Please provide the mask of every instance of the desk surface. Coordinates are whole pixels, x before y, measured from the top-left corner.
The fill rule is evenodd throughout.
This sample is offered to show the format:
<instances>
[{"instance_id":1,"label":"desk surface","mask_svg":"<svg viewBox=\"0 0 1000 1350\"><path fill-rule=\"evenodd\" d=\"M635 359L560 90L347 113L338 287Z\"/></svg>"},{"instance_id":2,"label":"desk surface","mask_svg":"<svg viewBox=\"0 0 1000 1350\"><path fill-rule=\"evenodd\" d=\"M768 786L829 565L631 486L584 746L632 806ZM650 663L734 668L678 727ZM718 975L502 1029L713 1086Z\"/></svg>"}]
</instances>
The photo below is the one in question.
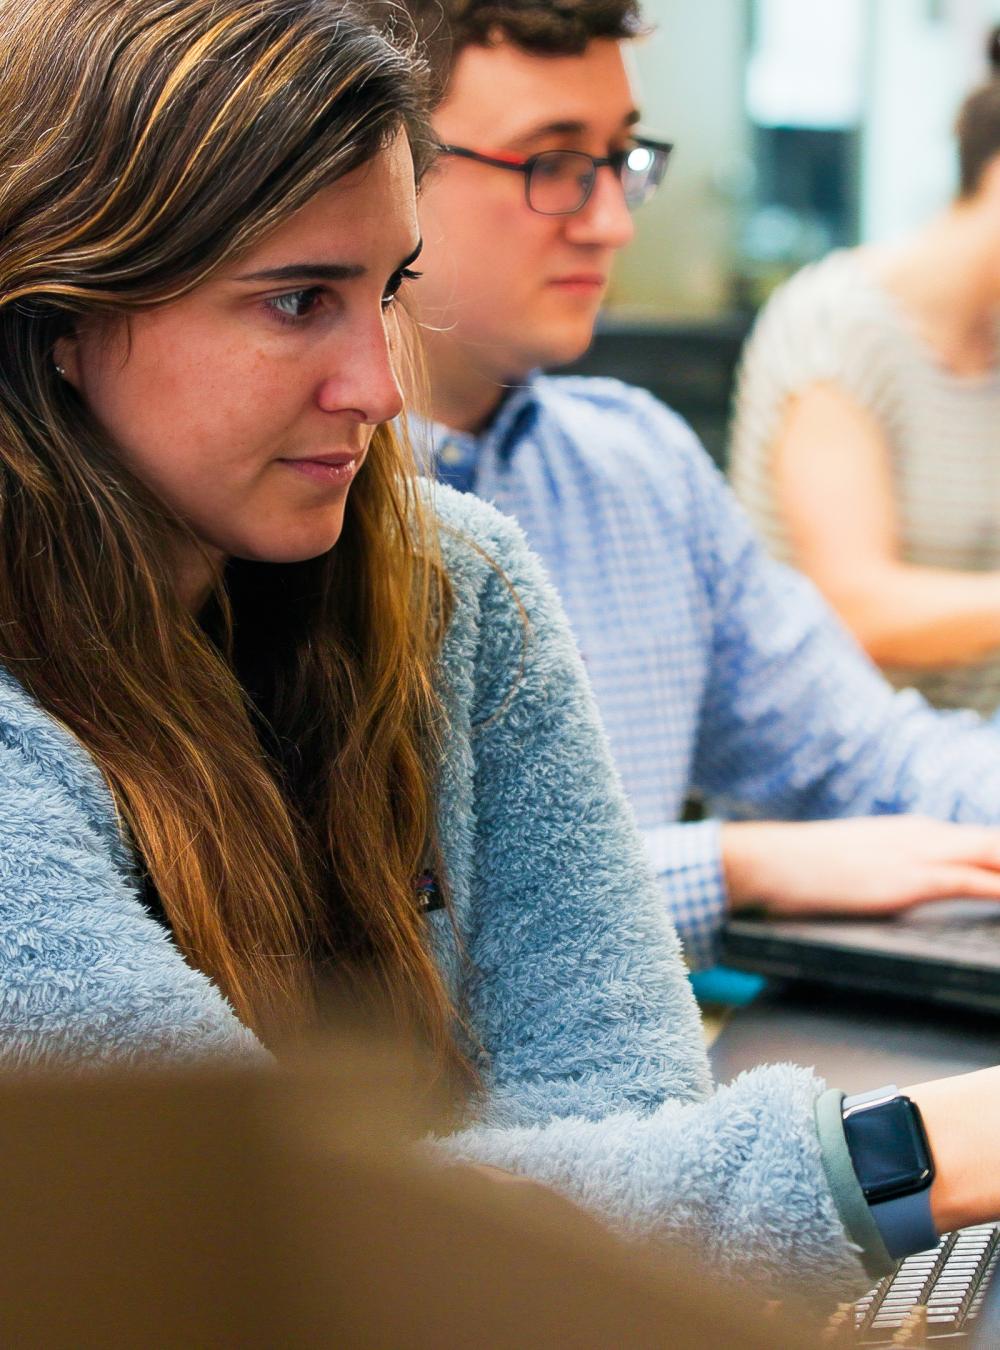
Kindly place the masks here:
<instances>
[{"instance_id":1,"label":"desk surface","mask_svg":"<svg viewBox=\"0 0 1000 1350\"><path fill-rule=\"evenodd\" d=\"M912 1003L801 984L769 984L753 1003L733 1011L712 1044L710 1055L717 1078L724 1083L742 1070L763 1062L785 1061L811 1066L832 1085L850 1092L864 1091L893 1081L902 1087L929 1079L1000 1064L1000 1018L924 1003Z\"/></svg>"}]
</instances>

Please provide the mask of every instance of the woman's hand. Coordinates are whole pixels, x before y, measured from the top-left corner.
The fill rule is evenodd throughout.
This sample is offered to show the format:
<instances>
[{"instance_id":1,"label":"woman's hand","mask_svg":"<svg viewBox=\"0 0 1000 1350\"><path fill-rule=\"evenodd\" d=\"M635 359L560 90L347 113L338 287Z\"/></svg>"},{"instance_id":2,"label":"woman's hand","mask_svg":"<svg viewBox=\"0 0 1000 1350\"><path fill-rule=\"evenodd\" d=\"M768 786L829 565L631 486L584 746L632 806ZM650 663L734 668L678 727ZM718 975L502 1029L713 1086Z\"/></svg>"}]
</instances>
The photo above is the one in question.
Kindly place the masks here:
<instances>
[{"instance_id":1,"label":"woman's hand","mask_svg":"<svg viewBox=\"0 0 1000 1350\"><path fill-rule=\"evenodd\" d=\"M723 866L731 910L760 905L770 914L787 917L825 914L870 917L892 914L925 901L959 897L1000 899L1000 828L948 823L917 816L885 816L802 823L752 822L725 824L722 829Z\"/></svg>"}]
</instances>

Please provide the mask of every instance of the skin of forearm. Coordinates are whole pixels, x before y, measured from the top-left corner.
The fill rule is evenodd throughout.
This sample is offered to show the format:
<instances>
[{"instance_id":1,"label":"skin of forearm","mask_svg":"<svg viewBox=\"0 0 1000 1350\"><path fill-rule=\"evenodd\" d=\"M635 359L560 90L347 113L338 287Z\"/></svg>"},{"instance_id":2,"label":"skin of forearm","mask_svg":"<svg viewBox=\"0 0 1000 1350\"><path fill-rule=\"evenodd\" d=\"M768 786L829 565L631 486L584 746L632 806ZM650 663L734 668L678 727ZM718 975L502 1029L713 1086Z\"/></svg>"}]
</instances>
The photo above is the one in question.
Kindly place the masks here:
<instances>
[{"instance_id":1,"label":"skin of forearm","mask_svg":"<svg viewBox=\"0 0 1000 1350\"><path fill-rule=\"evenodd\" d=\"M965 664L982 658L1000 648L1000 572L961 572L899 564L872 564L847 581L840 579L836 584L816 578L835 609L877 663L915 668L939 668Z\"/></svg>"},{"instance_id":2,"label":"skin of forearm","mask_svg":"<svg viewBox=\"0 0 1000 1350\"><path fill-rule=\"evenodd\" d=\"M935 1167L935 1177L930 1194L932 1214L939 1232L1000 1219L1000 1066L905 1088L905 1093L917 1104L923 1119Z\"/></svg>"},{"instance_id":3,"label":"skin of forearm","mask_svg":"<svg viewBox=\"0 0 1000 1350\"><path fill-rule=\"evenodd\" d=\"M936 668L973 661L1000 647L1000 572L960 571L912 564L899 554L900 531L891 448L878 417L858 404L835 383L818 382L790 399L771 452L776 505L786 525L795 563L814 580L876 661L888 665Z\"/></svg>"},{"instance_id":4,"label":"skin of forearm","mask_svg":"<svg viewBox=\"0 0 1000 1350\"><path fill-rule=\"evenodd\" d=\"M761 907L769 910L775 902L787 903L790 889L795 888L795 880L786 867L776 866L776 860L787 859L790 844L794 838L802 839L802 831L808 827L800 823L769 821L724 822L720 834L721 859L727 906L731 911ZM819 859L807 850L809 872L814 871Z\"/></svg>"},{"instance_id":5,"label":"skin of forearm","mask_svg":"<svg viewBox=\"0 0 1000 1350\"><path fill-rule=\"evenodd\" d=\"M777 839L770 827L771 822L727 822L721 828L721 857L728 909L735 910L759 904L770 898L763 892L761 884L762 862L769 848L775 846Z\"/></svg>"}]
</instances>

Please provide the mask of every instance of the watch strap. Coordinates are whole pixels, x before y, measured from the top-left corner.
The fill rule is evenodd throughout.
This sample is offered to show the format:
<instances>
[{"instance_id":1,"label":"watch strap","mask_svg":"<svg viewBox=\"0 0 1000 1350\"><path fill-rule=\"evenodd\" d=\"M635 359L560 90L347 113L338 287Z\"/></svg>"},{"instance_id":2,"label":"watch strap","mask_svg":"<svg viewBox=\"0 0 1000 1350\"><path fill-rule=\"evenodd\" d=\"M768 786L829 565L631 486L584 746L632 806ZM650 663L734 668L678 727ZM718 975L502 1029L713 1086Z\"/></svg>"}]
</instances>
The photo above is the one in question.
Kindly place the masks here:
<instances>
[{"instance_id":1,"label":"watch strap","mask_svg":"<svg viewBox=\"0 0 1000 1350\"><path fill-rule=\"evenodd\" d=\"M939 1235L933 1222L929 1186L924 1189L868 1206L889 1253L895 1260L935 1247L939 1241Z\"/></svg>"},{"instance_id":2,"label":"watch strap","mask_svg":"<svg viewBox=\"0 0 1000 1350\"><path fill-rule=\"evenodd\" d=\"M873 1203L869 1201L869 1211L878 1229L887 1250L895 1260L936 1246L940 1236L933 1222L930 1197L930 1185L903 1195ZM853 1108L874 1105L903 1095L895 1085L888 1085L878 1089L845 1097L842 1102L842 1114Z\"/></svg>"}]
</instances>

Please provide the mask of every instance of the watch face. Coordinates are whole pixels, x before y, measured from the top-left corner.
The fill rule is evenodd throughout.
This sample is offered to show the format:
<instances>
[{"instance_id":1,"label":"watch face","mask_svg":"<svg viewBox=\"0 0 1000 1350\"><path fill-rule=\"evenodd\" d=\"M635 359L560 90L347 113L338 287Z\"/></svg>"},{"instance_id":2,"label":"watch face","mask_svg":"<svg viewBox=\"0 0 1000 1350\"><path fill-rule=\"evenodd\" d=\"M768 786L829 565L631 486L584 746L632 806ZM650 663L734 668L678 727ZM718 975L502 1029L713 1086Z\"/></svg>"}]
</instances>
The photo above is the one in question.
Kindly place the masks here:
<instances>
[{"instance_id":1,"label":"watch face","mask_svg":"<svg viewBox=\"0 0 1000 1350\"><path fill-rule=\"evenodd\" d=\"M928 1185L934 1176L930 1158L916 1110L907 1098L897 1097L867 1108L848 1112L844 1117L845 1137L866 1198L874 1202L917 1191Z\"/></svg>"}]
</instances>

